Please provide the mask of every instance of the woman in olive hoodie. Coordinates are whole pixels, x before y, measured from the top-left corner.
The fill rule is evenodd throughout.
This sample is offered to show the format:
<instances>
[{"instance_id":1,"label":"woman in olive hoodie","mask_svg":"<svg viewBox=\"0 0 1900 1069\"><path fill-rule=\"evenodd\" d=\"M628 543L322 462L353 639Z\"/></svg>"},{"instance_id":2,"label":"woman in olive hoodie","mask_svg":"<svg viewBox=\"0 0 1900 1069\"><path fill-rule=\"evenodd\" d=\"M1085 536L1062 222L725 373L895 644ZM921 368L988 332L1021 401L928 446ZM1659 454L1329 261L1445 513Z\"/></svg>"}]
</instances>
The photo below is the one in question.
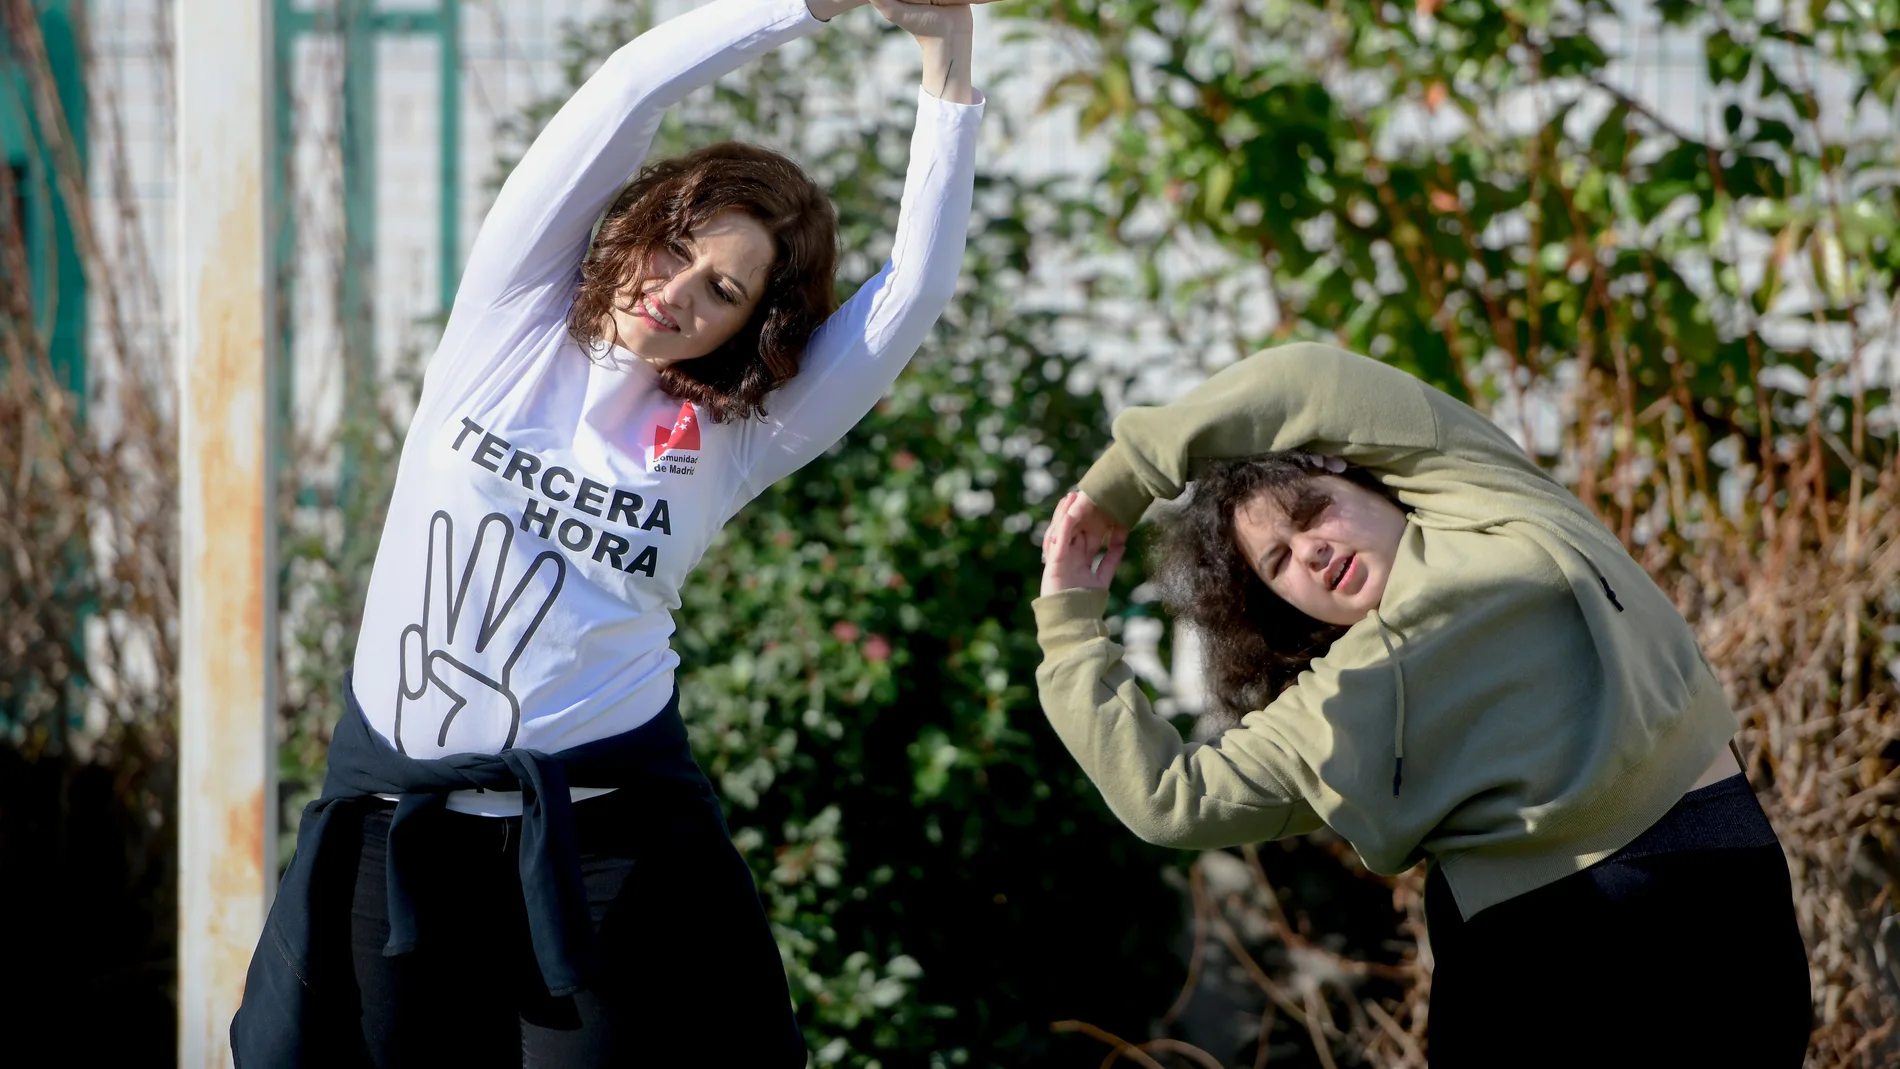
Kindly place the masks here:
<instances>
[{"instance_id":1,"label":"woman in olive hoodie","mask_svg":"<svg viewBox=\"0 0 1900 1069\"><path fill-rule=\"evenodd\" d=\"M1801 1065L1810 1020L1809 982L1783 855L1732 753L1736 718L1683 618L1608 529L1482 415L1391 366L1322 345L1292 345L1249 357L1167 406L1125 410L1114 423L1115 442L1059 507L1044 540L1046 570L1035 610L1045 659L1037 675L1042 704L1053 726L1117 815L1144 840L1184 848L1214 848L1332 828L1379 874L1428 864L1427 913L1435 965L1430 1019L1433 1065ZM1205 743L1186 742L1153 711L1102 622L1107 586L1132 527L1153 500L1177 498L1193 481L1196 491L1164 532L1159 559L1173 609L1207 626L1215 701L1246 715Z\"/></svg>"}]
</instances>

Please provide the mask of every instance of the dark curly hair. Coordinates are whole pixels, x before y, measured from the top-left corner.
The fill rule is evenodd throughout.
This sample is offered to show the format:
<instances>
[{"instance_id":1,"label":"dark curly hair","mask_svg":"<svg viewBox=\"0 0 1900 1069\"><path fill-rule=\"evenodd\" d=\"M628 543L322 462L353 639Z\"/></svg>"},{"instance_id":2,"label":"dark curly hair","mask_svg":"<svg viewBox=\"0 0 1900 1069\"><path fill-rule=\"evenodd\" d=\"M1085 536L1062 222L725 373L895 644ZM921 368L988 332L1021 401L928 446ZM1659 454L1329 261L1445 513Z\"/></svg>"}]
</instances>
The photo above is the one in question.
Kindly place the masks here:
<instances>
[{"instance_id":1,"label":"dark curly hair","mask_svg":"<svg viewBox=\"0 0 1900 1069\"><path fill-rule=\"evenodd\" d=\"M1165 608L1177 620L1191 625L1200 633L1209 702L1205 713L1220 730L1236 725L1245 713L1264 708L1349 629L1315 620L1291 606L1265 586L1237 546L1234 523L1236 512L1265 494L1298 526L1317 516L1332 500L1317 477L1328 474L1319 455L1288 451L1212 463L1193 481L1189 498L1160 517L1149 551L1149 572ZM1347 467L1339 477L1391 497L1365 469Z\"/></svg>"},{"instance_id":2,"label":"dark curly hair","mask_svg":"<svg viewBox=\"0 0 1900 1069\"><path fill-rule=\"evenodd\" d=\"M587 350L604 340L602 325L614 307L615 295L628 287L639 290L652 255L727 210L738 210L761 222L774 241L775 253L767 283L754 314L735 336L707 355L673 364L659 372L666 393L701 407L715 423L764 415L764 397L797 374L808 339L836 307L835 276L839 254L837 217L823 191L789 157L759 146L729 140L644 167L607 209L582 266L581 284L567 317L569 333Z\"/></svg>"}]
</instances>

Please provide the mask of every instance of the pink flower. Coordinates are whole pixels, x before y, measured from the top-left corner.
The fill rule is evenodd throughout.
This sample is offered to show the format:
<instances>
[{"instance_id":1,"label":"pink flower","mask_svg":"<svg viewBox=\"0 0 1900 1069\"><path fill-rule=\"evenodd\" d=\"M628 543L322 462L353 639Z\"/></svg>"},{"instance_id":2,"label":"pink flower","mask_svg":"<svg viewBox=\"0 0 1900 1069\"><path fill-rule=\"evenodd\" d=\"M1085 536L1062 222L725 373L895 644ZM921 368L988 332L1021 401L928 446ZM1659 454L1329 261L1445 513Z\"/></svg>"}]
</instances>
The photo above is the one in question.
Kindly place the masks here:
<instances>
[{"instance_id":1,"label":"pink flower","mask_svg":"<svg viewBox=\"0 0 1900 1069\"><path fill-rule=\"evenodd\" d=\"M889 642L883 636L873 633L866 638L863 647L863 655L868 661L877 662L887 661L891 656L892 648Z\"/></svg>"},{"instance_id":2,"label":"pink flower","mask_svg":"<svg viewBox=\"0 0 1900 1069\"><path fill-rule=\"evenodd\" d=\"M831 632L838 641L845 644L855 643L861 632L857 625L848 621L840 620L832 625Z\"/></svg>"},{"instance_id":3,"label":"pink flower","mask_svg":"<svg viewBox=\"0 0 1900 1069\"><path fill-rule=\"evenodd\" d=\"M907 451L901 451L892 458L892 465L894 469L901 472L910 470L917 462L915 455Z\"/></svg>"}]
</instances>

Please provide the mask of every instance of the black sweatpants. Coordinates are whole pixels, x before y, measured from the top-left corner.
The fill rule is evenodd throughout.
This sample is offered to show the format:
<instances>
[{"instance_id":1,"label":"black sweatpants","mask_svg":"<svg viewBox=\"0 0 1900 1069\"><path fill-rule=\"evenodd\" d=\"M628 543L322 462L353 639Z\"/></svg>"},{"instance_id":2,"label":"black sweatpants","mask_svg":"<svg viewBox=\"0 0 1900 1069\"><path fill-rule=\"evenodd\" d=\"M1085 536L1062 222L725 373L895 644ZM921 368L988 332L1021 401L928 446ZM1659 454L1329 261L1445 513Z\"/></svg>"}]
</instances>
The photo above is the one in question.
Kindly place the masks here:
<instances>
[{"instance_id":1,"label":"black sweatpants","mask_svg":"<svg viewBox=\"0 0 1900 1069\"><path fill-rule=\"evenodd\" d=\"M1441 869L1427 877L1426 909L1434 965L1428 1026L1428 1053L1433 1069L1476 1067L1692 1067L1800 1069L1811 1024L1810 982L1784 855L1744 778L1738 776L1687 795L1663 820L1624 850L1583 871L1461 919Z\"/></svg>"},{"instance_id":2,"label":"black sweatpants","mask_svg":"<svg viewBox=\"0 0 1900 1069\"><path fill-rule=\"evenodd\" d=\"M348 907L348 936L360 1009L360 1035L333 1036L340 1049L323 1063L394 1069L417 1067L574 1069L602 1066L738 1065L793 1069L806 1063L806 1048L793 1015L783 967L749 870L731 843L708 785L702 780L690 786L667 780L578 802L573 809L600 970L590 987L571 997L550 998L542 984L529 941L517 861L521 819L443 813L405 843L414 880L419 949L393 958L381 954L387 935L385 844L393 804L363 809L359 852L322 867L324 909ZM325 927L340 935L341 917L331 917Z\"/></svg>"}]
</instances>

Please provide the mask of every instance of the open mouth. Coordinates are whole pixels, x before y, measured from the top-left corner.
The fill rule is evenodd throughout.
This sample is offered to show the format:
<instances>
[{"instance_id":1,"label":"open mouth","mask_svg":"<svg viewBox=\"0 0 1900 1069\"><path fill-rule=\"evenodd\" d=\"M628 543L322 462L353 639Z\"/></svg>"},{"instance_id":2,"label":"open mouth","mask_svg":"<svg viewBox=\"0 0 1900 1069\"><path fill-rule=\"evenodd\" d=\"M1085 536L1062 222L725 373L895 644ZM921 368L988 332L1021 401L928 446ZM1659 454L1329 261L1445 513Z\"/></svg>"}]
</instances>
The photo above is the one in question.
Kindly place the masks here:
<instances>
[{"instance_id":1,"label":"open mouth","mask_svg":"<svg viewBox=\"0 0 1900 1069\"><path fill-rule=\"evenodd\" d=\"M1335 562L1328 571L1327 576L1328 589L1336 591L1344 581L1356 560L1356 554L1350 554Z\"/></svg>"},{"instance_id":2,"label":"open mouth","mask_svg":"<svg viewBox=\"0 0 1900 1069\"><path fill-rule=\"evenodd\" d=\"M641 298L639 309L644 316L661 328L672 331L679 331L679 326L658 304L649 294Z\"/></svg>"}]
</instances>

